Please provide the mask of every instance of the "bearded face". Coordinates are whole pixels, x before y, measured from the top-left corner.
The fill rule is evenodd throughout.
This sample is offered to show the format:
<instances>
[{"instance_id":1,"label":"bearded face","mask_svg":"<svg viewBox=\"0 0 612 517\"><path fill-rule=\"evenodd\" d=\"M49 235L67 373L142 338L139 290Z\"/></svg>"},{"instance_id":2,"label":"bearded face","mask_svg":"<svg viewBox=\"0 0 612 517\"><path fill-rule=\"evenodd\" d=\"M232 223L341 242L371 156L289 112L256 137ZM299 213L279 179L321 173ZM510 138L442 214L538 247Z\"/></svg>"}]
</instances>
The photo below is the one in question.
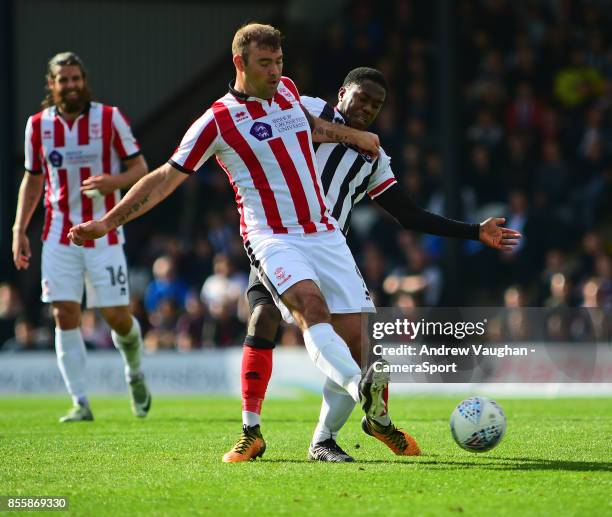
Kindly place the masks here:
<instances>
[{"instance_id":1,"label":"bearded face","mask_svg":"<svg viewBox=\"0 0 612 517\"><path fill-rule=\"evenodd\" d=\"M48 87L53 99L55 105L64 113L80 113L91 98L91 93L85 78L80 67L75 65L70 65L66 66L56 66L53 77L48 79Z\"/></svg>"}]
</instances>

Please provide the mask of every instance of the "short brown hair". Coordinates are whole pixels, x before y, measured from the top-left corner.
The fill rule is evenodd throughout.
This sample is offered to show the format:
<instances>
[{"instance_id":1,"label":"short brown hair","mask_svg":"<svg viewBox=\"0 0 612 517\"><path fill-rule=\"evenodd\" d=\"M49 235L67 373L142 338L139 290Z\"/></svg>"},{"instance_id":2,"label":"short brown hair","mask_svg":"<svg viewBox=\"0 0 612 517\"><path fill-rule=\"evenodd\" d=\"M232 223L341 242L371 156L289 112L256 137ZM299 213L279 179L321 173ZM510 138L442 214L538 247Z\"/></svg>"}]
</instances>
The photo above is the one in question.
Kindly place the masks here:
<instances>
[{"instance_id":1,"label":"short brown hair","mask_svg":"<svg viewBox=\"0 0 612 517\"><path fill-rule=\"evenodd\" d=\"M248 49L251 42L255 42L257 47L273 50L277 50L281 47L282 35L280 31L274 27L270 25L255 23L248 23L240 28L236 33L233 39L232 46L232 55L240 55L245 63L248 61Z\"/></svg>"}]
</instances>

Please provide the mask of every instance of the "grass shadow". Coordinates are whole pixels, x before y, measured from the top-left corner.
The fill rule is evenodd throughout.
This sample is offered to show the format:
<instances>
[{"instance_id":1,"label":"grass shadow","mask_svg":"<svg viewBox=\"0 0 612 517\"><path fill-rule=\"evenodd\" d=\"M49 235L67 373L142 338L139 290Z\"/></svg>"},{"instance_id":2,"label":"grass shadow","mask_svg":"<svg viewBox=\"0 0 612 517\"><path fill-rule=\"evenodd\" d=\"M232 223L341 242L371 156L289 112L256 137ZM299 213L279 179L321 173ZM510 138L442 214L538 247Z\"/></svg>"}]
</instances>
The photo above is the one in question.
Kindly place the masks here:
<instances>
[{"instance_id":1,"label":"grass shadow","mask_svg":"<svg viewBox=\"0 0 612 517\"><path fill-rule=\"evenodd\" d=\"M612 463L608 462L581 461L559 460L549 460L533 458L508 458L488 457L477 461L459 461L436 459L429 460L415 459L414 461L398 462L392 462L395 464L404 464L412 466L428 466L443 470L453 470L471 468L482 470L511 471L553 471L580 472L612 472ZM370 463L374 464L389 463L388 461L380 460L360 460L360 463Z\"/></svg>"},{"instance_id":2,"label":"grass shadow","mask_svg":"<svg viewBox=\"0 0 612 517\"><path fill-rule=\"evenodd\" d=\"M352 465L375 465L380 464L417 467L432 467L445 470L453 470L469 468L484 470L495 470L502 471L506 470L527 471L552 471L550 470L573 472L612 472L612 462L577 461L561 460L551 460L532 458L515 458L487 457L477 461L457 461L438 459L428 459L436 456L422 456L418 458L408 458L404 461L392 461L380 459L357 459ZM257 460L262 463L318 463L306 459L302 460L277 458L263 459Z\"/></svg>"}]
</instances>

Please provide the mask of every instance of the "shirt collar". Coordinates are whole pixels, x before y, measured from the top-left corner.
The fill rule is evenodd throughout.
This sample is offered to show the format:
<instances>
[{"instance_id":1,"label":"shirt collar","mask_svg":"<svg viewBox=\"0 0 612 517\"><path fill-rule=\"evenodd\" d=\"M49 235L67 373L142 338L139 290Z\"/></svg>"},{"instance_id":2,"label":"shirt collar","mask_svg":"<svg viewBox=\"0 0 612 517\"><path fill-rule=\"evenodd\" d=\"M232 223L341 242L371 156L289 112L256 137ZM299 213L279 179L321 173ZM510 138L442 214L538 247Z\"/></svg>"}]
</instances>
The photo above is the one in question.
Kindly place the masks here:
<instances>
[{"instance_id":1,"label":"shirt collar","mask_svg":"<svg viewBox=\"0 0 612 517\"><path fill-rule=\"evenodd\" d=\"M273 99L264 99L246 94L235 89L232 84L231 80L228 86L229 88L229 93L239 100L245 102L249 100L253 101L262 102L260 103L267 102L269 105Z\"/></svg>"},{"instance_id":2,"label":"shirt collar","mask_svg":"<svg viewBox=\"0 0 612 517\"><path fill-rule=\"evenodd\" d=\"M246 101L250 98L249 97L246 93L236 90L233 86L233 81L230 81L228 86L229 88L229 93L235 97L239 100Z\"/></svg>"},{"instance_id":3,"label":"shirt collar","mask_svg":"<svg viewBox=\"0 0 612 517\"><path fill-rule=\"evenodd\" d=\"M336 122L340 122L345 125L347 124L347 120L343 113L339 110L337 106L335 106L334 109L335 117L334 117ZM336 118L336 117L339 119L338 121Z\"/></svg>"}]
</instances>

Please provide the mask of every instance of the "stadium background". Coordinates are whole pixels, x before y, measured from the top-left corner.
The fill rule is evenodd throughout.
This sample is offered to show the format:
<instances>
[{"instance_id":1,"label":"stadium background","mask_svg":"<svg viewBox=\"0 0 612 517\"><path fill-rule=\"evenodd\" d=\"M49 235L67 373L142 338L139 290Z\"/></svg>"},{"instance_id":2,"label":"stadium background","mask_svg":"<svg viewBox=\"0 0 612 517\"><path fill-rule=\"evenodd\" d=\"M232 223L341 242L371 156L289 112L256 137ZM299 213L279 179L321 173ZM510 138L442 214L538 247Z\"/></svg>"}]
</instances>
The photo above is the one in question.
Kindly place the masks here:
<instances>
[{"instance_id":1,"label":"stadium background","mask_svg":"<svg viewBox=\"0 0 612 517\"><path fill-rule=\"evenodd\" d=\"M233 75L229 54L231 35L240 23L254 19L276 23L285 33L286 70L303 92L332 99L345 74L354 66L373 65L383 70L391 84L387 105L376 126L403 187L429 209L476 222L491 213L506 215L526 235L521 249L505 259L477 245L405 233L366 200L355 211L351 237L361 269L379 304L608 307L612 306L612 237L610 145L612 90L611 2L602 0L432 0L377 1L309 0L243 2L131 0L5 0L0 3L0 483L0 495L66 495L75 515L414 515L611 515L611 384L505 384L468 386L393 383L391 409L394 421L415 435L425 454L419 458L392 457L384 445L362 434L357 410L342 431L340 443L358 462L335 466L306 461L306 451L319 408L322 376L295 342L300 338L289 327L283 331L263 416L268 451L257 463L229 466L219 462L240 431L240 363L244 308L238 309L247 270L230 187L212 162L158 208L126 226L134 308L147 332L146 376L154 394L153 410L147 420L134 419L129 410L120 358L109 341L109 332L92 313L85 313L83 325L89 346L102 351L88 354L88 383L96 419L91 425L63 426L56 423L68 400L51 345L52 320L39 299L40 208L29 231L35 259L29 272L16 273L10 255L10 233L23 166L22 134L27 115L36 111L42 97L46 62L56 52L70 49L80 54L89 68L91 84L98 99L120 106L130 119L152 169L166 160L191 121L225 90ZM466 393L493 394L508 415L508 431L501 445L488 454L474 455L456 447L448 428L448 415ZM598 370L610 380L612 360L608 341L607 356L597 356ZM580 343L558 345L589 361ZM145 295L150 284L177 297ZM581 370L579 361L563 361L571 373ZM200 302L200 290L207 281L207 298ZM530 357L528 366L545 373Z\"/></svg>"},{"instance_id":2,"label":"stadium background","mask_svg":"<svg viewBox=\"0 0 612 517\"><path fill-rule=\"evenodd\" d=\"M466 0L457 2L379 1L206 2L5 0L0 17L2 79L0 83L0 160L0 352L52 349L52 324L48 308L40 304L40 208L28 231L34 250L30 271L17 273L10 257L10 236L23 161L22 136L27 115L36 112L43 95L46 61L58 51L73 50L83 58L96 99L120 106L130 120L151 169L167 160L189 123L225 91L234 74L228 52L235 27L248 20L274 23L284 32L285 73L294 79L302 93L333 100L346 73L355 66L374 66L384 72L390 85L385 106L373 130L378 133L402 187L422 205L435 212L475 222L491 215L505 215L508 225L524 233L524 241L514 254L502 256L474 242L458 242L406 232L365 200L355 211L349 239L360 268L379 305L485 305L575 307L611 307L612 303L612 42L608 29L612 20L610 1L552 1ZM245 307L243 293L249 268L238 232L238 218L231 189L215 163L209 162L162 205L126 227L133 310L142 323L148 352L238 346L244 338ZM84 313L84 337L91 349L112 349L109 331L94 313ZM285 326L278 339L284 348L301 343L298 332Z\"/></svg>"}]
</instances>

